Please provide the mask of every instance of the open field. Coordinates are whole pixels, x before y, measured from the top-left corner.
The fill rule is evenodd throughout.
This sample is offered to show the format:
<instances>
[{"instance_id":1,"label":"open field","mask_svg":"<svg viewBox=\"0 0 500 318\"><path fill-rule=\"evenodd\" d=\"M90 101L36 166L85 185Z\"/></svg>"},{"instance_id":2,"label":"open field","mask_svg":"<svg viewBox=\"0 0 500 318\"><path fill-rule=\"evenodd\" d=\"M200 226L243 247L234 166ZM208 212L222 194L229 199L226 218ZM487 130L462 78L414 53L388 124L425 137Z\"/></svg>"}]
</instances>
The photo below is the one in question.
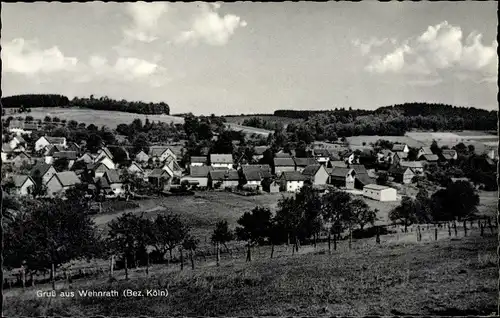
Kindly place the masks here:
<instances>
[{"instance_id":1,"label":"open field","mask_svg":"<svg viewBox=\"0 0 500 318\"><path fill-rule=\"evenodd\" d=\"M228 123L240 124L241 125L245 119L249 119L255 117L264 120L272 122L279 122L285 125L286 125L293 122L299 122L303 120L301 119L297 119L285 117L276 116L272 115L242 115L238 116L226 116L224 117Z\"/></svg>"},{"instance_id":2,"label":"open field","mask_svg":"<svg viewBox=\"0 0 500 318\"><path fill-rule=\"evenodd\" d=\"M150 269L151 276L146 277L144 269L130 270L130 281L124 281L123 271L117 271L114 276L119 280L111 284L106 281L106 276L75 280L71 290L117 290L121 296L104 298L87 298L77 295L72 298L37 298L34 290L50 290L50 285L40 285L35 288L29 288L24 292L19 289L4 291L4 315L11 316L60 315L64 316L91 315L121 316L140 315L156 316L166 314L176 316L264 316L269 315L320 316L343 315L355 316L376 315L487 315L497 312L498 259L496 255L497 241L495 236L480 237L477 230L470 233L468 237L450 237L441 233L439 241L430 241L425 231L422 242L416 243L414 237L408 242L386 242L386 236L382 237L382 245L365 244L361 240L353 243L353 250L349 251L345 248L346 242L340 242L339 249L330 255L325 253L325 245L314 247L301 247L301 253L294 256L280 248L275 258L269 259L269 248L254 249L254 261L245 264L243 253L230 257L224 254L219 268L212 262L198 263L194 271L187 267L181 272L179 266L156 265ZM135 290L168 289L169 295L165 297L145 297L123 298L122 291L127 288ZM68 286L60 282L58 290L68 290Z\"/></svg>"},{"instance_id":3,"label":"open field","mask_svg":"<svg viewBox=\"0 0 500 318\"><path fill-rule=\"evenodd\" d=\"M377 135L373 136L361 135L359 136L354 136L346 138L350 145L361 146L365 141L367 146L371 143L376 143L379 139L383 139L395 143L405 143L409 146L418 148L427 145L424 143L405 136L381 136Z\"/></svg>"},{"instance_id":4,"label":"open field","mask_svg":"<svg viewBox=\"0 0 500 318\"><path fill-rule=\"evenodd\" d=\"M60 119L73 120L87 124L93 124L99 127L104 126L115 129L117 125L123 123L127 124L131 123L134 119L139 118L144 122L147 118L151 121L157 122L158 121L168 123L181 124L185 123L183 117L178 117L166 115L148 115L131 113L116 111L105 111L81 108L65 108L51 107L49 108L32 108L30 113L15 114L14 117L20 116L24 117L29 115L37 119L42 119L46 116L55 117L59 117Z\"/></svg>"},{"instance_id":5,"label":"open field","mask_svg":"<svg viewBox=\"0 0 500 318\"><path fill-rule=\"evenodd\" d=\"M487 137L492 136L499 138L498 137L497 135L492 133L493 132L479 131L463 130L465 131L453 131L454 134L461 136L469 136L479 137L483 136Z\"/></svg>"},{"instance_id":6,"label":"open field","mask_svg":"<svg viewBox=\"0 0 500 318\"><path fill-rule=\"evenodd\" d=\"M265 137L266 137L270 134L274 132L273 131L249 126L244 126L232 123L226 123L226 127L231 130L236 131L241 131L246 134L254 134L261 135Z\"/></svg>"}]
</instances>

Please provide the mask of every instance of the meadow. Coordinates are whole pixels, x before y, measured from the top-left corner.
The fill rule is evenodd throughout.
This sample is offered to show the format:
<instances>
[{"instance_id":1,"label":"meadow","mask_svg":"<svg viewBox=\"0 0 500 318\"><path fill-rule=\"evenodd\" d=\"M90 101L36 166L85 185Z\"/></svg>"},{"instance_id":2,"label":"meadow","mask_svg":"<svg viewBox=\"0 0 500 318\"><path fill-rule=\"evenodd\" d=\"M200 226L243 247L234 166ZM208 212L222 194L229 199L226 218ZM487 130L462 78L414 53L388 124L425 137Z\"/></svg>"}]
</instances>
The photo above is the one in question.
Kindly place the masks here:
<instances>
[{"instance_id":1,"label":"meadow","mask_svg":"<svg viewBox=\"0 0 500 318\"><path fill-rule=\"evenodd\" d=\"M224 116L224 117L228 123L239 124L241 125L245 119L256 118L271 122L279 122L285 125L288 125L289 123L302 121L302 119L296 119L287 117L283 117L271 115L237 115L235 116Z\"/></svg>"},{"instance_id":2,"label":"meadow","mask_svg":"<svg viewBox=\"0 0 500 318\"><path fill-rule=\"evenodd\" d=\"M104 126L115 129L121 123L127 124L131 123L134 119L139 118L144 122L146 118L152 121L179 124L183 124L185 120L181 117L166 115L151 115L139 114L116 111L105 111L81 108L67 108L49 107L47 108L32 108L30 113L24 113L12 115L13 117L22 116L20 117L31 116L36 119L44 119L45 116L58 117L61 119L74 120L80 123L93 124L99 127Z\"/></svg>"},{"instance_id":3,"label":"meadow","mask_svg":"<svg viewBox=\"0 0 500 318\"><path fill-rule=\"evenodd\" d=\"M124 280L123 271L115 272L116 281L107 283L105 275L96 278L78 279L73 282L71 289L75 291L83 289L104 290L124 290L168 289L169 295L165 297L145 297L125 298L121 296L108 298L36 298L35 290L49 290L49 285L21 290L4 291L4 315L9 316L59 315L64 316L96 315L115 316L158 316L166 313L170 316L267 316L271 315L318 316L344 315L349 316L382 315L489 315L497 310L498 259L496 255L497 241L495 236L490 234L480 237L477 230L464 237L461 232L457 237L440 234L440 240L428 239L425 233L423 241L416 243L413 233L408 233L409 240L390 241L383 235L381 245L374 244L372 239L354 241L352 251L346 248L346 242L339 242L339 248L330 255L325 251L325 245L302 247L300 253L294 255L284 246L280 246L274 258L270 260L268 248L254 249L254 260L246 264L243 254L223 255L220 267L215 266L214 262L197 263L194 271L187 266L181 271L179 265L154 265L147 276L143 268L130 271L130 280ZM63 282L58 284L58 290L70 290L68 285Z\"/></svg>"}]
</instances>

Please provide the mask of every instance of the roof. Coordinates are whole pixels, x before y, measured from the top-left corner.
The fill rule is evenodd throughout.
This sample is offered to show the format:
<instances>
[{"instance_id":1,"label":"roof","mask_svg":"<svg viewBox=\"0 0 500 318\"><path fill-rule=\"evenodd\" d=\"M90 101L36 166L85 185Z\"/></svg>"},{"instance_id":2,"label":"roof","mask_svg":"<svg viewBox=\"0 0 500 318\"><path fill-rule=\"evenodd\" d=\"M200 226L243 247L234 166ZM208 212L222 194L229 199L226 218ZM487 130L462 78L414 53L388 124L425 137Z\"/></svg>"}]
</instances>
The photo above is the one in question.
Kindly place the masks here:
<instances>
[{"instance_id":1,"label":"roof","mask_svg":"<svg viewBox=\"0 0 500 318\"><path fill-rule=\"evenodd\" d=\"M39 163L34 166L31 171L30 174L32 177L36 176L36 173L39 172L39 175L42 176L46 174L52 166L52 165L44 163Z\"/></svg>"},{"instance_id":2,"label":"roof","mask_svg":"<svg viewBox=\"0 0 500 318\"><path fill-rule=\"evenodd\" d=\"M422 157L427 161L438 161L439 157L437 155L433 154L424 154L420 157L422 158Z\"/></svg>"},{"instance_id":3,"label":"roof","mask_svg":"<svg viewBox=\"0 0 500 318\"><path fill-rule=\"evenodd\" d=\"M50 145L49 144L48 149L45 153L46 156L52 156L57 152L61 152L65 150L60 146L56 145Z\"/></svg>"},{"instance_id":4,"label":"roof","mask_svg":"<svg viewBox=\"0 0 500 318\"><path fill-rule=\"evenodd\" d=\"M23 155L28 158L30 158L32 157L25 152L23 151L19 153L17 153L19 154L15 156L14 159L19 157Z\"/></svg>"},{"instance_id":5,"label":"roof","mask_svg":"<svg viewBox=\"0 0 500 318\"><path fill-rule=\"evenodd\" d=\"M139 168L139 170L144 171L142 167L137 163L135 161L131 162L131 163L128 168L130 169L132 166L137 166L135 167Z\"/></svg>"},{"instance_id":6,"label":"roof","mask_svg":"<svg viewBox=\"0 0 500 318\"><path fill-rule=\"evenodd\" d=\"M369 177L367 173L357 173L356 176L355 176L358 181L365 185L372 184L376 181L373 178Z\"/></svg>"},{"instance_id":7,"label":"roof","mask_svg":"<svg viewBox=\"0 0 500 318\"><path fill-rule=\"evenodd\" d=\"M11 145L7 143L3 143L5 144L2 144L2 152L11 152L13 149L9 146Z\"/></svg>"},{"instance_id":8,"label":"roof","mask_svg":"<svg viewBox=\"0 0 500 318\"><path fill-rule=\"evenodd\" d=\"M106 178L102 177L98 177L100 178L97 178L96 183L98 182L102 188L110 188L110 186Z\"/></svg>"},{"instance_id":9,"label":"roof","mask_svg":"<svg viewBox=\"0 0 500 318\"><path fill-rule=\"evenodd\" d=\"M354 165L350 165L350 168L354 169L357 175L358 174L367 174L367 171L364 165L358 165L352 164Z\"/></svg>"},{"instance_id":10,"label":"roof","mask_svg":"<svg viewBox=\"0 0 500 318\"><path fill-rule=\"evenodd\" d=\"M105 172L104 176L106 176L108 181L112 184L113 183L122 183L119 172L116 170L109 170Z\"/></svg>"},{"instance_id":11,"label":"roof","mask_svg":"<svg viewBox=\"0 0 500 318\"><path fill-rule=\"evenodd\" d=\"M210 177L214 180L224 180L235 181L239 180L239 175L237 171L235 170L211 170L209 173Z\"/></svg>"},{"instance_id":12,"label":"roof","mask_svg":"<svg viewBox=\"0 0 500 318\"><path fill-rule=\"evenodd\" d=\"M464 177L460 178L452 178L454 177L450 178L452 182L464 181L469 182L471 181L469 179Z\"/></svg>"},{"instance_id":13,"label":"roof","mask_svg":"<svg viewBox=\"0 0 500 318\"><path fill-rule=\"evenodd\" d=\"M90 164L86 167L88 167L88 169L90 169L94 171L98 169L98 168L104 166L106 170L110 170L105 164L101 162L98 162L94 164Z\"/></svg>"},{"instance_id":14,"label":"roof","mask_svg":"<svg viewBox=\"0 0 500 318\"><path fill-rule=\"evenodd\" d=\"M284 171L281 176L281 178L287 181L304 181L308 180L308 178L299 172L297 171Z\"/></svg>"},{"instance_id":15,"label":"roof","mask_svg":"<svg viewBox=\"0 0 500 318\"><path fill-rule=\"evenodd\" d=\"M395 143L394 145L393 143L392 151L397 152L402 152L404 149L406 145L406 144Z\"/></svg>"},{"instance_id":16,"label":"roof","mask_svg":"<svg viewBox=\"0 0 500 318\"><path fill-rule=\"evenodd\" d=\"M208 162L208 158L205 156L193 156L190 158L190 162L193 163L206 163Z\"/></svg>"},{"instance_id":17,"label":"roof","mask_svg":"<svg viewBox=\"0 0 500 318\"><path fill-rule=\"evenodd\" d=\"M25 143L26 142L25 139L20 136L16 136L12 139L16 139L21 143Z\"/></svg>"},{"instance_id":18,"label":"roof","mask_svg":"<svg viewBox=\"0 0 500 318\"><path fill-rule=\"evenodd\" d=\"M317 172L320 169L321 165L317 164L313 165L310 165L304 168L304 170L302 172L303 175L308 176L314 176Z\"/></svg>"},{"instance_id":19,"label":"roof","mask_svg":"<svg viewBox=\"0 0 500 318\"><path fill-rule=\"evenodd\" d=\"M254 151L255 155L261 155L269 148L266 146L256 146L255 148L254 146Z\"/></svg>"},{"instance_id":20,"label":"roof","mask_svg":"<svg viewBox=\"0 0 500 318\"><path fill-rule=\"evenodd\" d=\"M423 168L423 164L422 161L404 161L406 162L402 162L398 163L403 167L416 168Z\"/></svg>"},{"instance_id":21,"label":"roof","mask_svg":"<svg viewBox=\"0 0 500 318\"><path fill-rule=\"evenodd\" d=\"M391 188L386 186L375 184L369 184L364 186L364 189L380 190L389 189L393 189Z\"/></svg>"},{"instance_id":22,"label":"roof","mask_svg":"<svg viewBox=\"0 0 500 318\"><path fill-rule=\"evenodd\" d=\"M343 167L334 167L331 172L330 175L333 177L338 177L345 178L350 171L352 171L352 169L351 168Z\"/></svg>"},{"instance_id":23,"label":"roof","mask_svg":"<svg viewBox=\"0 0 500 318\"><path fill-rule=\"evenodd\" d=\"M295 163L293 159L290 157L286 158L274 158L274 166L290 166L295 167Z\"/></svg>"},{"instance_id":24,"label":"roof","mask_svg":"<svg viewBox=\"0 0 500 318\"><path fill-rule=\"evenodd\" d=\"M44 137L49 143L54 144L64 144L66 140L66 138L64 137L52 137L46 136Z\"/></svg>"},{"instance_id":25,"label":"roof","mask_svg":"<svg viewBox=\"0 0 500 318\"><path fill-rule=\"evenodd\" d=\"M326 149L314 149L313 152L315 156L326 157L330 157L330 152Z\"/></svg>"},{"instance_id":26,"label":"roof","mask_svg":"<svg viewBox=\"0 0 500 318\"><path fill-rule=\"evenodd\" d=\"M166 150L167 152L168 147L164 146L151 146L149 150L149 156L154 157L160 157Z\"/></svg>"},{"instance_id":27,"label":"roof","mask_svg":"<svg viewBox=\"0 0 500 318\"><path fill-rule=\"evenodd\" d=\"M145 156L149 157L148 153L147 155L142 149L139 153L137 153L136 157L141 156Z\"/></svg>"},{"instance_id":28,"label":"roof","mask_svg":"<svg viewBox=\"0 0 500 318\"><path fill-rule=\"evenodd\" d=\"M34 183L32 179L28 176L24 175L14 175L13 178L14 183L16 188L19 188L23 186L28 179L29 181L29 179Z\"/></svg>"},{"instance_id":29,"label":"roof","mask_svg":"<svg viewBox=\"0 0 500 318\"><path fill-rule=\"evenodd\" d=\"M402 175L409 169L413 174L413 170L409 167L401 167L391 166L391 167L388 171L390 174L395 175Z\"/></svg>"},{"instance_id":30,"label":"roof","mask_svg":"<svg viewBox=\"0 0 500 318\"><path fill-rule=\"evenodd\" d=\"M55 152L53 155L54 158L65 158L69 160L76 160L78 157L76 151L63 151L61 152Z\"/></svg>"},{"instance_id":31,"label":"roof","mask_svg":"<svg viewBox=\"0 0 500 318\"><path fill-rule=\"evenodd\" d=\"M38 125L34 123L24 123L24 129L27 130L36 130L38 129Z\"/></svg>"},{"instance_id":32,"label":"roof","mask_svg":"<svg viewBox=\"0 0 500 318\"><path fill-rule=\"evenodd\" d=\"M210 157L210 161L212 164L217 163L232 164L233 162L233 158L231 154L211 154Z\"/></svg>"},{"instance_id":33,"label":"roof","mask_svg":"<svg viewBox=\"0 0 500 318\"><path fill-rule=\"evenodd\" d=\"M148 177L154 177L156 178L161 177L165 174L168 174L165 170L161 169L156 169L152 170L150 174L149 173Z\"/></svg>"},{"instance_id":34,"label":"roof","mask_svg":"<svg viewBox=\"0 0 500 318\"><path fill-rule=\"evenodd\" d=\"M194 166L190 168L190 177L199 177L197 178L204 177L208 177L209 172L213 170L213 168L208 166Z\"/></svg>"},{"instance_id":35,"label":"roof","mask_svg":"<svg viewBox=\"0 0 500 318\"><path fill-rule=\"evenodd\" d=\"M388 156L393 154L393 151L391 150L385 149L383 149L379 152L381 153L385 156Z\"/></svg>"},{"instance_id":36,"label":"roof","mask_svg":"<svg viewBox=\"0 0 500 318\"><path fill-rule=\"evenodd\" d=\"M313 165L318 163L317 162L315 158L294 158L295 164L300 167L305 167L309 165Z\"/></svg>"},{"instance_id":37,"label":"roof","mask_svg":"<svg viewBox=\"0 0 500 318\"><path fill-rule=\"evenodd\" d=\"M430 148L431 147L421 147L420 150L421 150L426 154L433 154Z\"/></svg>"},{"instance_id":38,"label":"roof","mask_svg":"<svg viewBox=\"0 0 500 318\"><path fill-rule=\"evenodd\" d=\"M259 170L246 170L248 171L243 171L243 174L246 180L249 181L259 181L263 179L263 178Z\"/></svg>"},{"instance_id":39,"label":"roof","mask_svg":"<svg viewBox=\"0 0 500 318\"><path fill-rule=\"evenodd\" d=\"M253 170L262 171L271 171L271 169L270 165L266 164L261 164L263 165L244 165L241 167L244 172L247 171Z\"/></svg>"},{"instance_id":40,"label":"roof","mask_svg":"<svg viewBox=\"0 0 500 318\"><path fill-rule=\"evenodd\" d=\"M103 153L111 159L115 158L114 157L110 150L106 147L104 147L100 149L101 153Z\"/></svg>"},{"instance_id":41,"label":"roof","mask_svg":"<svg viewBox=\"0 0 500 318\"><path fill-rule=\"evenodd\" d=\"M442 150L441 156L446 160L453 160L456 155L457 154L455 150L450 150L444 149L446 150Z\"/></svg>"},{"instance_id":42,"label":"roof","mask_svg":"<svg viewBox=\"0 0 500 318\"><path fill-rule=\"evenodd\" d=\"M408 153L404 152L396 152L397 156L402 159L406 159L408 157Z\"/></svg>"},{"instance_id":43,"label":"roof","mask_svg":"<svg viewBox=\"0 0 500 318\"><path fill-rule=\"evenodd\" d=\"M291 158L291 155L288 153L280 152L275 154L275 158Z\"/></svg>"},{"instance_id":44,"label":"roof","mask_svg":"<svg viewBox=\"0 0 500 318\"><path fill-rule=\"evenodd\" d=\"M347 167L347 164L343 161L339 160L337 161L330 161L330 165L331 164L333 168L338 167Z\"/></svg>"},{"instance_id":45,"label":"roof","mask_svg":"<svg viewBox=\"0 0 500 318\"><path fill-rule=\"evenodd\" d=\"M76 174L72 171L63 171L65 172L60 172L55 174L53 177L57 177L63 186L72 186L78 183L80 183L80 180Z\"/></svg>"}]
</instances>

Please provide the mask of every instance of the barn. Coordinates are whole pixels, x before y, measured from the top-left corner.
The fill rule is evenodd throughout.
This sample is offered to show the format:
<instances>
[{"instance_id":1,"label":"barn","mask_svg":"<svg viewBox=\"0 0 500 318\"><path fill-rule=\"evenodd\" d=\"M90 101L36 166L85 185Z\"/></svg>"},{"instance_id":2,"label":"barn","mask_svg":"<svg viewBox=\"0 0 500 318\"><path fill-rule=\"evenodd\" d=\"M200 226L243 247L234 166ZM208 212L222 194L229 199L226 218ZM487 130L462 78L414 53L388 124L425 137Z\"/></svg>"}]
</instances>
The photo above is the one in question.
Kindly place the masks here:
<instances>
[{"instance_id":1,"label":"barn","mask_svg":"<svg viewBox=\"0 0 500 318\"><path fill-rule=\"evenodd\" d=\"M366 197L379 201L396 201L397 199L397 193L396 189L385 186L374 184L368 184L370 185L365 185L363 189L363 195Z\"/></svg>"}]
</instances>

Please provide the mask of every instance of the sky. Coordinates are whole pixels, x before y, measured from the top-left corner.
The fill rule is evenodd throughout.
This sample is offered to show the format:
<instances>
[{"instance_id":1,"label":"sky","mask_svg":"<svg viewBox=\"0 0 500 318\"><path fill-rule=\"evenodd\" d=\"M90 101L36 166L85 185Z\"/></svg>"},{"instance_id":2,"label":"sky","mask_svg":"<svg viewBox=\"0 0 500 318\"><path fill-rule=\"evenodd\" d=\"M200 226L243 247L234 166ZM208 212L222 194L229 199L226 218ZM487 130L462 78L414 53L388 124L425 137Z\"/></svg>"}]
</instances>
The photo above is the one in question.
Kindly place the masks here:
<instances>
[{"instance_id":1,"label":"sky","mask_svg":"<svg viewBox=\"0 0 500 318\"><path fill-rule=\"evenodd\" d=\"M2 3L2 96L39 93L63 94L69 97L107 96L111 98L150 102L165 102L170 105L172 114L183 113L227 115L231 114L270 113L277 109L332 109L339 107L369 109L405 102L432 102L497 110L498 73L497 40L497 6L496 2L389 2L364 1L360 2L291 2L259 3L255 2L213 3L194 2L72 3Z\"/></svg>"}]
</instances>

